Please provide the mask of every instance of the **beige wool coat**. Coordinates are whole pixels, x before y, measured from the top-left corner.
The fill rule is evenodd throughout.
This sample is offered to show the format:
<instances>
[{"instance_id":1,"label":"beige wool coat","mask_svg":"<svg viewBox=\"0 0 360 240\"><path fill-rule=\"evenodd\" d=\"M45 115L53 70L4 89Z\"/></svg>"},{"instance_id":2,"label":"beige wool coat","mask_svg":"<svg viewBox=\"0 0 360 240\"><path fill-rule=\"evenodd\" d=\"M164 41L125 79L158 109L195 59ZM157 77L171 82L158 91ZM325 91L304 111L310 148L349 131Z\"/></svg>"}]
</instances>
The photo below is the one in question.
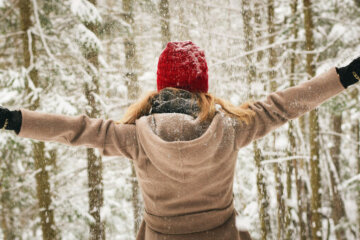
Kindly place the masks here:
<instances>
[{"instance_id":1,"label":"beige wool coat","mask_svg":"<svg viewBox=\"0 0 360 240\"><path fill-rule=\"evenodd\" d=\"M198 119L181 113L166 113L154 114L142 117L133 124L115 124L113 120L91 119L84 115L74 117L43 113L21 109L22 117L22 125L18 136L45 141L54 141L73 146L82 145L97 149L105 156L125 156L133 161L144 202L145 210L137 240L238 240L250 239L249 233L238 231L235 226L235 213L233 199L233 182L236 159L239 149L286 123L289 119L294 119L315 108L328 99L345 90L334 68L310 80L293 87L271 93L265 99L252 103L249 107L257 113L250 125L242 125L219 111L210 122L200 123Z\"/></svg>"}]
</instances>

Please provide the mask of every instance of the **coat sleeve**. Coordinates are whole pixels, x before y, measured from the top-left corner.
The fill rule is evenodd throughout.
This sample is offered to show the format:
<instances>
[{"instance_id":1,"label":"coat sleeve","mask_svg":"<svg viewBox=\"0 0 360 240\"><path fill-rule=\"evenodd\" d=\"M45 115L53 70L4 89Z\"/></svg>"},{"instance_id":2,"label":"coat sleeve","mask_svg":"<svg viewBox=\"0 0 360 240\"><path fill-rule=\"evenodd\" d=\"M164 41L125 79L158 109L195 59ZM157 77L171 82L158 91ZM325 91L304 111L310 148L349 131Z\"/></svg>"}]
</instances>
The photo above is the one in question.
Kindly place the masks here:
<instances>
[{"instance_id":1,"label":"coat sleeve","mask_svg":"<svg viewBox=\"0 0 360 240\"><path fill-rule=\"evenodd\" d=\"M283 125L289 120L297 118L301 116L307 112L312 110L330 98L335 96L345 90L344 86L341 83L335 68L331 68L330 70L298 85L274 92L268 95L265 100L255 101L248 106L256 113L254 117L249 125L236 124L235 131L235 147L238 148L244 147L254 140L255 140L264 136L273 130Z\"/></svg>"},{"instance_id":2,"label":"coat sleeve","mask_svg":"<svg viewBox=\"0 0 360 240\"><path fill-rule=\"evenodd\" d=\"M105 156L124 156L131 159L135 159L138 152L138 148L135 125L129 124L117 124L112 120L94 119L84 115L74 116L76 117L54 114L42 113L25 109L21 109L22 119L21 129L17 136L43 141L59 142L71 146L78 146L82 145L91 148L98 148L101 154Z\"/></svg>"}]
</instances>

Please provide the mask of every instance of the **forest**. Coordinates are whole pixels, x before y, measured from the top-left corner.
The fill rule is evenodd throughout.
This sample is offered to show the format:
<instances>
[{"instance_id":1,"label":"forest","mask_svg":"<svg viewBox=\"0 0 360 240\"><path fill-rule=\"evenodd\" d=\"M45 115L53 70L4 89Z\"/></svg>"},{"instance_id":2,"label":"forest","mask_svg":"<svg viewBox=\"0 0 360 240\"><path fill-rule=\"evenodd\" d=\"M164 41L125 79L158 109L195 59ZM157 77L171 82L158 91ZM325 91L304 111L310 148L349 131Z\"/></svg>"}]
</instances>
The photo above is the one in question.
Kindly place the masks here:
<instances>
[{"instance_id":1,"label":"forest","mask_svg":"<svg viewBox=\"0 0 360 240\"><path fill-rule=\"evenodd\" d=\"M269 93L297 85L335 66L343 66L360 55L360 0L219 0L215 1L191 0L0 0L0 105L13 110L23 108L36 111L74 116L85 114L92 118L120 120L128 107L147 92L156 89L156 72L158 57L168 42L190 40L204 49L209 69L209 92L238 106L249 100L264 99ZM249 231L254 240L276 239L331 240L360 239L360 124L359 85L355 84L343 92L302 117L290 121L277 130L241 149L238 155L234 185L235 206L238 213L237 228ZM102 157L96 149L81 147L70 147L56 143L18 138L14 132L0 131L0 239L11 240L41 239L46 240L104 239L134 240L142 219L143 203L132 162L123 157Z\"/></svg>"}]
</instances>

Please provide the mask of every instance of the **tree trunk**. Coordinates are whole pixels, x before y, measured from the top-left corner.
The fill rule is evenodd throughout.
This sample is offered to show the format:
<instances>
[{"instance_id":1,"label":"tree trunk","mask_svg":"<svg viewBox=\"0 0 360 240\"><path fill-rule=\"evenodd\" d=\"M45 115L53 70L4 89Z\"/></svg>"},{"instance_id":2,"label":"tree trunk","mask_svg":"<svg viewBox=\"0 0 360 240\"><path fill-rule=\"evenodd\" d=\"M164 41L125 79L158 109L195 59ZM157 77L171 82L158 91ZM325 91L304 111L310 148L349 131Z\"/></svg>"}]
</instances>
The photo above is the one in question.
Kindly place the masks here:
<instances>
[{"instance_id":1,"label":"tree trunk","mask_svg":"<svg viewBox=\"0 0 360 240\"><path fill-rule=\"evenodd\" d=\"M353 132L355 136L354 137L357 144L356 145L356 156L355 154L357 161L357 174L360 174L360 127L360 123L359 119L355 119L355 120L352 125L352 132ZM357 215L357 221L358 227L357 232L358 236L356 237L360 238L360 186L358 186L357 189ZM351 97L355 100L357 107L359 104L358 96L359 94L359 90L356 88L355 87L351 93Z\"/></svg>"},{"instance_id":2,"label":"tree trunk","mask_svg":"<svg viewBox=\"0 0 360 240\"><path fill-rule=\"evenodd\" d=\"M298 174L297 163L297 159L295 159L291 162L292 161L287 161L286 166L286 196L289 202L292 198L292 177L293 169L295 169L295 181L297 180ZM291 212L294 209L290 206L286 205L285 219L284 228L285 233L284 234L284 239L288 240L292 239L292 235L294 231L294 228L292 228L291 223L292 223ZM294 130L293 122L289 121L288 133L289 145L288 154L286 154L290 157L294 155L296 155L297 151L296 146L296 140L293 132ZM299 218L299 221L301 221L301 218ZM300 208L299 211L300 213Z\"/></svg>"},{"instance_id":3,"label":"tree trunk","mask_svg":"<svg viewBox=\"0 0 360 240\"><path fill-rule=\"evenodd\" d=\"M357 191L358 196L357 199L357 208L358 208L357 212L357 216L358 220L357 219L358 227L358 238L360 238L360 186L358 186ZM357 156L357 173L360 174L360 146L358 143L357 145L357 150L356 148ZM356 133L356 142L359 143L360 141L360 130L359 128L360 122L357 118L356 123L356 129L355 127Z\"/></svg>"},{"instance_id":4,"label":"tree trunk","mask_svg":"<svg viewBox=\"0 0 360 240\"><path fill-rule=\"evenodd\" d=\"M47 164L45 157L45 146L44 142L32 142L33 155L35 167L37 172L35 176L36 180L36 186L40 219L41 221L43 240L52 240L57 239L57 235L55 226L53 209L51 209L51 192L48 172L46 169ZM20 12L21 28L24 33L22 36L23 48L23 57L24 65L27 69L31 65L31 61L35 61L36 55L37 57L36 40L34 34L27 34L32 25L31 17L32 13L30 0L23 0L18 2L19 4ZM39 87L39 78L37 69L33 68L29 71L29 76L35 87ZM32 97L29 101L29 108L32 110L36 110L39 106L40 98L33 99ZM31 94L31 90L27 81L26 82L25 86L27 94ZM30 42L29 35L32 40Z\"/></svg>"},{"instance_id":5,"label":"tree trunk","mask_svg":"<svg viewBox=\"0 0 360 240\"><path fill-rule=\"evenodd\" d=\"M101 219L101 209L103 206L103 198L102 165L102 157L95 154L95 150L92 148L87 148L87 162L88 184L89 190L88 194L89 202L89 214L92 216L93 220L90 224L90 240L105 240L105 223ZM96 72L89 68L87 70L92 77L92 83L84 83L84 88L85 94L89 108L85 113L91 118L98 118L100 115L100 108L95 99L94 95L99 95L99 78L98 73L99 67L98 50L94 49L85 49L84 54L89 63L96 69ZM99 24L91 22L84 22L84 25L98 37L98 30ZM89 0L89 2L96 6L96 0Z\"/></svg>"},{"instance_id":6,"label":"tree trunk","mask_svg":"<svg viewBox=\"0 0 360 240\"><path fill-rule=\"evenodd\" d=\"M178 13L180 25L176 28L179 29L176 31L178 36L179 40L187 40L191 39L189 31L189 25L188 20L186 17L187 11L186 7L182 4L181 3L178 7ZM207 30L207 26L205 24L205 26ZM169 18L170 20L170 17ZM171 40L171 37L170 38Z\"/></svg>"},{"instance_id":7,"label":"tree trunk","mask_svg":"<svg viewBox=\"0 0 360 240\"><path fill-rule=\"evenodd\" d=\"M255 162L257 170L257 186L258 198L258 202L260 206L259 213L260 221L261 239L264 240L268 239L268 235L269 237L271 233L270 219L270 216L268 212L269 208L269 198L266 187L264 176L263 169L261 165L261 161L263 160L263 155L262 157L261 149L257 146L258 141L253 141L254 157Z\"/></svg>"},{"instance_id":8,"label":"tree trunk","mask_svg":"<svg viewBox=\"0 0 360 240\"><path fill-rule=\"evenodd\" d=\"M13 221L13 217L11 216L11 212L13 207L11 205L10 192L8 191L3 192L2 190L3 186L4 185L0 184L0 198L1 208L0 223L1 231L3 235L3 239L6 240L13 240L17 239L18 235L17 237L14 230ZM4 176L4 174L0 180L0 183L3 183ZM3 161L3 159L0 160L1 161Z\"/></svg>"},{"instance_id":9,"label":"tree trunk","mask_svg":"<svg viewBox=\"0 0 360 240\"><path fill-rule=\"evenodd\" d=\"M242 11L243 25L245 40L245 51L247 52L253 50L254 43L252 27L251 26L251 20L253 16L251 9L250 3L247 1L242 1ZM255 69L254 64L252 61L253 57L251 53L246 56L246 69L248 72L247 76L248 84L250 87L250 83L255 80L256 76L256 72Z\"/></svg>"},{"instance_id":10,"label":"tree trunk","mask_svg":"<svg viewBox=\"0 0 360 240\"><path fill-rule=\"evenodd\" d=\"M135 1L131 0L123 0L122 5L124 13L124 20L130 27L128 34L124 37L125 57L125 61L127 82L128 96L129 100L136 100L139 94L140 90L138 84L138 76L136 71L137 67L136 48L134 37L134 32L135 28L134 19L133 9ZM131 161L131 168L132 172L131 174L132 196L132 200L134 220L134 235L136 236L140 226L141 216L141 208L139 197L139 188L137 179L135 169Z\"/></svg>"},{"instance_id":11,"label":"tree trunk","mask_svg":"<svg viewBox=\"0 0 360 240\"><path fill-rule=\"evenodd\" d=\"M357 191L358 196L357 199L357 208L358 208L357 212L358 234L358 238L360 238L360 186L358 186ZM356 148L357 156L357 173L360 174L360 146L358 143L357 145L357 150ZM357 118L356 121L356 128L355 126L356 134L356 142L359 143L360 141L360 130L359 128L360 122Z\"/></svg>"},{"instance_id":12,"label":"tree trunk","mask_svg":"<svg viewBox=\"0 0 360 240\"><path fill-rule=\"evenodd\" d=\"M269 236L271 232L270 221L270 217L268 212L269 208L269 199L264 178L263 167L261 166L261 162L263 158L261 150L258 146L258 141L253 141L254 160L257 170L257 186L259 209L260 225L261 235L261 239L264 240ZM250 5L249 1L242 1L242 15L244 27L245 45L245 51L252 51L254 43L252 28L250 23L253 16ZM255 81L256 75L256 71L253 61L253 55L249 54L246 58L246 63L248 74L247 73L248 87L252 81ZM257 59L260 61L262 57L262 53L258 53ZM261 24L261 19L260 17L254 20L258 22L257 23ZM249 98L254 98L251 94ZM258 33L258 36L262 35Z\"/></svg>"},{"instance_id":13,"label":"tree trunk","mask_svg":"<svg viewBox=\"0 0 360 240\"><path fill-rule=\"evenodd\" d=\"M339 135L334 135L334 145L331 149L331 153L333 164L335 168L330 167L330 174L332 194L332 217L334 221L335 226L336 226L335 230L337 240L345 240L346 238L344 229L341 225L341 220L344 220L345 216L345 212L344 203L340 193L338 189L338 185L340 180L340 166L339 159L340 153L341 139L340 135L342 133L341 127L342 123L342 117L341 113L339 114L332 115L332 119L334 132L339 134ZM340 224L340 226L337 226L336 225Z\"/></svg>"},{"instance_id":14,"label":"tree trunk","mask_svg":"<svg viewBox=\"0 0 360 240\"><path fill-rule=\"evenodd\" d=\"M160 18L161 30L162 48L165 48L167 43L170 42L171 37L170 30L170 22L169 5L169 1L167 0L160 0L159 7Z\"/></svg>"},{"instance_id":15,"label":"tree trunk","mask_svg":"<svg viewBox=\"0 0 360 240\"><path fill-rule=\"evenodd\" d=\"M284 188L283 184L281 180L282 171L281 164L277 163L273 164L274 169L276 186L277 208L277 239L283 239L284 226L285 218L285 205L283 197ZM270 84L270 92L275 92L277 89L276 76L276 72L274 68L277 62L276 49L272 46L269 50L269 58L268 65L270 70L268 75ZM268 44L270 45L274 44L275 40L275 36L274 34L275 30L274 19L274 0L268 0L267 5L267 21L269 38L268 39ZM276 153L276 132L272 133L273 142L272 151ZM275 155L274 158L278 158Z\"/></svg>"},{"instance_id":16,"label":"tree trunk","mask_svg":"<svg viewBox=\"0 0 360 240\"><path fill-rule=\"evenodd\" d=\"M286 198L290 201L292 197L292 174L294 168L295 170L295 182L298 178L297 159L295 159L291 162L287 160L286 167ZM293 121L289 121L288 126L288 131L289 147L287 155L290 157L297 154L296 143L294 132L294 126ZM291 215L292 207L287 205L286 208L285 231L286 231L285 235L285 239L288 240L292 239L292 234L293 236L294 229L290 228L292 217L291 219ZM297 0L293 0L290 5L291 7L291 11L293 19L292 32L293 39L297 39L298 31L297 24L296 26L295 16L297 12ZM294 78L296 61L296 57L294 51L291 55L290 64L290 87L294 86ZM291 46L292 50L296 51L296 41ZM301 217L299 217L299 221L301 222ZM299 199L296 200L299 204ZM300 209L298 205L299 212L300 214ZM300 226L301 229L301 223Z\"/></svg>"},{"instance_id":17,"label":"tree trunk","mask_svg":"<svg viewBox=\"0 0 360 240\"><path fill-rule=\"evenodd\" d=\"M320 191L321 179L321 174L319 164L320 157L319 152L319 131L318 114L318 110L316 109L311 111L309 115L310 149L310 179L312 192L311 201L311 229L312 239L317 240L322 240L321 212L321 195ZM305 35L306 37L306 51L314 51L313 25L311 6L311 0L303 0L304 10ZM310 78L315 76L314 55L313 53L308 53L306 56L306 69L307 73Z\"/></svg>"},{"instance_id":18,"label":"tree trunk","mask_svg":"<svg viewBox=\"0 0 360 240\"><path fill-rule=\"evenodd\" d=\"M261 36L262 38L262 20L263 18L262 11L260 1L256 1L255 4L254 20L256 25L255 37L256 43L256 44L260 46L262 43ZM264 54L264 51L258 51L256 58L257 65L258 64L259 64L263 58ZM262 76L262 73L257 73L256 76L258 80L261 80Z\"/></svg>"},{"instance_id":19,"label":"tree trunk","mask_svg":"<svg viewBox=\"0 0 360 240\"><path fill-rule=\"evenodd\" d=\"M292 228L291 223L292 222L291 215L292 207L287 206L286 211L286 219L285 226L286 232L285 239L288 240L293 239L294 229L299 228L299 234L300 240L306 240L306 223L303 218L303 216L306 212L306 209L302 200L304 199L305 193L304 189L305 183L301 176L299 172L299 167L304 166L303 159L295 159L291 161L293 162L288 161L286 166L287 176L287 191L287 199L291 200L292 196L292 173L294 170L295 180L297 205L298 213L298 226L294 225ZM290 157L297 154L296 139L294 134L295 130L293 121L289 121L288 136L289 138L290 148L288 151L288 156ZM291 5L291 11L293 19L292 30L292 35L294 39L298 39L298 24L296 20L298 0L293 0L290 5ZM294 75L295 77L296 58L296 54L292 52L290 63L290 87L295 86ZM291 45L292 50L295 52L298 43L294 42ZM302 164L299 166L298 161ZM301 126L301 118L299 121ZM302 121L304 121L303 117ZM305 199L306 202L306 196Z\"/></svg>"}]
</instances>

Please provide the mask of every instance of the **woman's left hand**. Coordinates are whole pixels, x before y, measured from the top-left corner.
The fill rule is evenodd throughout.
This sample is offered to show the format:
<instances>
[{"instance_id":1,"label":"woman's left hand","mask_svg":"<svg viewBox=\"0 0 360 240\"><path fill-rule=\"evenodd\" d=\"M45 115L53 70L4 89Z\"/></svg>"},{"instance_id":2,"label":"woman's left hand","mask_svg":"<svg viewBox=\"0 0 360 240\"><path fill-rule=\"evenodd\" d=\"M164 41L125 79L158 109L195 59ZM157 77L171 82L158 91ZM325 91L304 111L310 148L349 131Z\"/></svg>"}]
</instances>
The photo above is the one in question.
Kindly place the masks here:
<instances>
[{"instance_id":1,"label":"woman's left hand","mask_svg":"<svg viewBox=\"0 0 360 240\"><path fill-rule=\"evenodd\" d=\"M336 67L336 70L340 78L340 80L343 86L346 88L351 85L360 81L360 57L359 57L355 59L351 62L351 63L343 67Z\"/></svg>"}]
</instances>

